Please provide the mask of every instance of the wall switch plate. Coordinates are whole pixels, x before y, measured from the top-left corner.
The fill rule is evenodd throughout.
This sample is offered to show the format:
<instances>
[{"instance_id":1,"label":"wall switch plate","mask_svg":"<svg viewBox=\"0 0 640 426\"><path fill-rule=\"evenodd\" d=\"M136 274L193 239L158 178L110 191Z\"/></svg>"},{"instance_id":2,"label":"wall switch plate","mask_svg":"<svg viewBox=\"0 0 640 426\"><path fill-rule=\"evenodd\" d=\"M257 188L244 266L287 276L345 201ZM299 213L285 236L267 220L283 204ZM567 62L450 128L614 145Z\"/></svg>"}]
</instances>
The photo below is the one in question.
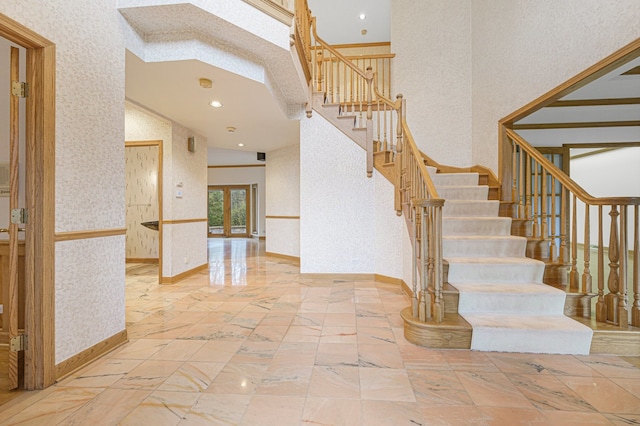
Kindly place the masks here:
<instances>
[{"instance_id":1,"label":"wall switch plate","mask_svg":"<svg viewBox=\"0 0 640 426\"><path fill-rule=\"evenodd\" d=\"M181 190L177 190L176 193L176 198L182 198L183 196L183 191Z\"/></svg>"}]
</instances>

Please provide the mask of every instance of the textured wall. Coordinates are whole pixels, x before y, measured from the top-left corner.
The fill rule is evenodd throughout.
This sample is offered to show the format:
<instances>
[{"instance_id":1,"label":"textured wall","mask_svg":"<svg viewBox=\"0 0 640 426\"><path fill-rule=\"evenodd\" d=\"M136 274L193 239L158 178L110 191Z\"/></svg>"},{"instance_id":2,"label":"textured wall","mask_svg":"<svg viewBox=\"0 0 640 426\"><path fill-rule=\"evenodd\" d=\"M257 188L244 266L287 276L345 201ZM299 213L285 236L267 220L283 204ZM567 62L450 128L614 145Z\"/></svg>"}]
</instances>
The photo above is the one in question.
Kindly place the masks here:
<instances>
[{"instance_id":1,"label":"textured wall","mask_svg":"<svg viewBox=\"0 0 640 426\"><path fill-rule=\"evenodd\" d=\"M266 167L235 167L231 168L208 168L208 185L235 185L233 184L245 185L258 184L258 235L262 236L266 235L266 223L265 219L266 199Z\"/></svg>"},{"instance_id":2,"label":"textured wall","mask_svg":"<svg viewBox=\"0 0 640 426\"><path fill-rule=\"evenodd\" d=\"M311 119L303 118L301 123L300 162L300 245L301 271L305 273L371 273L375 271L375 181L366 177L365 151L315 112Z\"/></svg>"},{"instance_id":3,"label":"textured wall","mask_svg":"<svg viewBox=\"0 0 640 426\"><path fill-rule=\"evenodd\" d=\"M158 116L140 106L127 103L125 126L127 141L163 140L163 221L194 219L203 219L207 217L207 161L206 138L196 134L197 141L196 152L192 153L187 150L187 138L195 134L181 125ZM162 277L171 277L206 263L207 243L206 222L196 223L165 224L163 230L163 265ZM204 231L200 234L194 231L200 225ZM182 193L182 197L176 197L179 189Z\"/></svg>"},{"instance_id":4,"label":"textured wall","mask_svg":"<svg viewBox=\"0 0 640 426\"><path fill-rule=\"evenodd\" d=\"M300 146L296 145L268 152L265 172L266 216L300 216L301 204ZM266 218L266 251L276 253L300 257L300 219L272 219Z\"/></svg>"},{"instance_id":5,"label":"textured wall","mask_svg":"<svg viewBox=\"0 0 640 426\"><path fill-rule=\"evenodd\" d=\"M125 147L126 201L126 258L158 258L158 232L141 225L142 222L158 220L159 216L158 205L158 146L143 146L141 147Z\"/></svg>"},{"instance_id":6,"label":"textured wall","mask_svg":"<svg viewBox=\"0 0 640 426\"><path fill-rule=\"evenodd\" d=\"M56 44L55 227L56 232L118 228L124 228L124 113L122 105L124 97L124 46L114 1L83 1L47 2L26 0L0 2L0 11ZM110 238L56 243L55 286L56 316L55 320L56 364L124 329L124 236Z\"/></svg>"},{"instance_id":7,"label":"textured wall","mask_svg":"<svg viewBox=\"0 0 640 426\"><path fill-rule=\"evenodd\" d=\"M403 93L407 102L407 120L419 148L439 162L452 165L469 165L472 159L471 136L471 6L470 0L392 0L391 49L396 55L393 65L392 84L394 94Z\"/></svg>"},{"instance_id":8,"label":"textured wall","mask_svg":"<svg viewBox=\"0 0 640 426\"><path fill-rule=\"evenodd\" d=\"M497 169L497 121L572 77L640 36L640 2L633 0L564 0L560 2L552 0L473 0L473 22L473 163L485 164Z\"/></svg>"},{"instance_id":9,"label":"textured wall","mask_svg":"<svg viewBox=\"0 0 640 426\"><path fill-rule=\"evenodd\" d=\"M398 278L402 278L402 267L403 261L402 240L403 230L406 226L404 218L396 215L394 207L394 186L383 176L376 171L374 173L375 191L375 273Z\"/></svg>"}]
</instances>

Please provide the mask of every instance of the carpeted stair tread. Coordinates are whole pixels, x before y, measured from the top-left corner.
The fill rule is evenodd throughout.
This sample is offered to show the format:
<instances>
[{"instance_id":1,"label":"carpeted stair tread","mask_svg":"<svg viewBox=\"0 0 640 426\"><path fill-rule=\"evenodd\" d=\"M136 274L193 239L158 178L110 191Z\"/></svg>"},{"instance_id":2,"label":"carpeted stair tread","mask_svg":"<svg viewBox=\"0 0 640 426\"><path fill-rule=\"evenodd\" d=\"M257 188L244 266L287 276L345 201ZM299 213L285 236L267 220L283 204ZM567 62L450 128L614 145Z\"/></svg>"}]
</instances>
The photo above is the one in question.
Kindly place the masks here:
<instances>
[{"instance_id":1,"label":"carpeted stair tread","mask_svg":"<svg viewBox=\"0 0 640 426\"><path fill-rule=\"evenodd\" d=\"M495 236L506 236L511 235L511 218L503 217L443 217L443 236L471 236L475 235L482 236L490 235Z\"/></svg>"},{"instance_id":2,"label":"carpeted stair tread","mask_svg":"<svg viewBox=\"0 0 640 426\"><path fill-rule=\"evenodd\" d=\"M491 313L479 314L461 314L462 317L471 324L473 329L471 349L482 351L516 352L587 355L589 352L593 331L588 327L563 315L520 315Z\"/></svg>"},{"instance_id":3,"label":"carpeted stair tread","mask_svg":"<svg viewBox=\"0 0 640 426\"><path fill-rule=\"evenodd\" d=\"M499 201L495 200L446 200L443 209L443 217L498 217Z\"/></svg>"},{"instance_id":4,"label":"carpeted stair tread","mask_svg":"<svg viewBox=\"0 0 640 426\"><path fill-rule=\"evenodd\" d=\"M533 315L557 315L563 312L566 295L564 291L554 288L545 284L532 282L528 283L492 283L482 282L476 283L464 282L448 283L458 290L459 296L458 313L484 313L488 312L504 314Z\"/></svg>"},{"instance_id":5,"label":"carpeted stair tread","mask_svg":"<svg viewBox=\"0 0 640 426\"><path fill-rule=\"evenodd\" d=\"M520 283L533 282L542 282L545 267L544 263L536 260L523 257L446 257L449 265L448 274L448 282L516 282Z\"/></svg>"},{"instance_id":6,"label":"carpeted stair tread","mask_svg":"<svg viewBox=\"0 0 640 426\"><path fill-rule=\"evenodd\" d=\"M488 197L489 186L481 186L475 185L471 186L449 185L444 186L436 186L436 188L440 197L450 201L453 200L481 200L486 201Z\"/></svg>"},{"instance_id":7,"label":"carpeted stair tread","mask_svg":"<svg viewBox=\"0 0 640 426\"><path fill-rule=\"evenodd\" d=\"M443 255L445 258L452 257L517 257L524 256L526 251L527 239L523 237L509 236L443 236Z\"/></svg>"},{"instance_id":8,"label":"carpeted stair tread","mask_svg":"<svg viewBox=\"0 0 640 426\"><path fill-rule=\"evenodd\" d=\"M436 187L444 185L478 185L479 179L479 173L438 173L436 174L430 173L433 182Z\"/></svg>"}]
</instances>

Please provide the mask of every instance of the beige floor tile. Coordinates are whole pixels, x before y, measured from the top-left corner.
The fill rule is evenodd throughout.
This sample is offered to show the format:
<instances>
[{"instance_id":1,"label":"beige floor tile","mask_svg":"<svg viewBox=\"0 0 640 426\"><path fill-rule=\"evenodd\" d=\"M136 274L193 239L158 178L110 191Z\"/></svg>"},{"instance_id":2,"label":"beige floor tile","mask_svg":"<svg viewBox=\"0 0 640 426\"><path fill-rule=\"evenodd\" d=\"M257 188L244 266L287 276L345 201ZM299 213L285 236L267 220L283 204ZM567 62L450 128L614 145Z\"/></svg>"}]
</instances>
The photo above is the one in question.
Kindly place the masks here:
<instances>
[{"instance_id":1,"label":"beige floor tile","mask_svg":"<svg viewBox=\"0 0 640 426\"><path fill-rule=\"evenodd\" d=\"M358 367L330 366L315 366L313 369L308 394L309 396L318 397L356 399L360 399L360 384L359 371Z\"/></svg>"},{"instance_id":2,"label":"beige floor tile","mask_svg":"<svg viewBox=\"0 0 640 426\"><path fill-rule=\"evenodd\" d=\"M234 364L230 363L225 366L217 376L206 391L208 393L247 395L253 395L262 381L263 376L268 367L267 365L259 364Z\"/></svg>"},{"instance_id":3,"label":"beige floor tile","mask_svg":"<svg viewBox=\"0 0 640 426\"><path fill-rule=\"evenodd\" d=\"M119 423L124 426L129 425L133 426L144 425L165 426L176 425L186 418L187 413L188 413L201 395L197 393L155 391Z\"/></svg>"},{"instance_id":4,"label":"beige floor tile","mask_svg":"<svg viewBox=\"0 0 640 426\"><path fill-rule=\"evenodd\" d=\"M359 400L354 400L336 399L307 397L305 405L302 420L302 424L319 425L351 426L361 424L361 404Z\"/></svg>"},{"instance_id":5,"label":"beige floor tile","mask_svg":"<svg viewBox=\"0 0 640 426\"><path fill-rule=\"evenodd\" d=\"M208 388L220 371L224 368L225 364L221 363L197 362L185 362L179 369L165 380L158 388L159 391L194 392L203 392Z\"/></svg>"},{"instance_id":6,"label":"beige floor tile","mask_svg":"<svg viewBox=\"0 0 640 426\"><path fill-rule=\"evenodd\" d=\"M549 375L515 374L508 376L510 380L523 395L532 402L534 406L540 410L553 410L572 411L593 412L597 411L591 405L570 389L556 377Z\"/></svg>"},{"instance_id":7,"label":"beige floor tile","mask_svg":"<svg viewBox=\"0 0 640 426\"><path fill-rule=\"evenodd\" d=\"M252 399L242 420L243 425L277 426L300 425L304 407L305 399L301 397L263 395L255 395Z\"/></svg>"},{"instance_id":8,"label":"beige floor tile","mask_svg":"<svg viewBox=\"0 0 640 426\"><path fill-rule=\"evenodd\" d=\"M137 367L132 370L126 375L111 386L115 388L128 389L154 390L160 385L182 365L182 362L172 361L164 361L148 360L143 362Z\"/></svg>"},{"instance_id":9,"label":"beige floor tile","mask_svg":"<svg viewBox=\"0 0 640 426\"><path fill-rule=\"evenodd\" d=\"M153 360L182 361L186 361L206 343L204 340L173 340L164 347L149 358Z\"/></svg>"},{"instance_id":10,"label":"beige floor tile","mask_svg":"<svg viewBox=\"0 0 640 426\"><path fill-rule=\"evenodd\" d=\"M285 366L278 365L269 367L263 376L261 383L257 387L256 393L264 395L296 396L305 395L308 389L313 367L311 366Z\"/></svg>"},{"instance_id":11,"label":"beige floor tile","mask_svg":"<svg viewBox=\"0 0 640 426\"><path fill-rule=\"evenodd\" d=\"M416 402L414 393L406 371L402 369L359 368L360 379L361 397L364 400L402 401L409 402Z\"/></svg>"},{"instance_id":12,"label":"beige floor tile","mask_svg":"<svg viewBox=\"0 0 640 426\"><path fill-rule=\"evenodd\" d=\"M319 366L348 366L355 367L359 366L358 344L349 343L319 343L315 359L315 364Z\"/></svg>"},{"instance_id":13,"label":"beige floor tile","mask_svg":"<svg viewBox=\"0 0 640 426\"><path fill-rule=\"evenodd\" d=\"M170 339L142 339L138 340L132 341L108 356L109 358L128 359L135 359L146 360L165 347L173 340Z\"/></svg>"},{"instance_id":14,"label":"beige floor tile","mask_svg":"<svg viewBox=\"0 0 640 426\"><path fill-rule=\"evenodd\" d=\"M497 372L471 371L457 371L456 375L464 387L474 404L480 406L486 406L503 407L532 409L533 405L527 398L523 396L504 374Z\"/></svg>"},{"instance_id":15,"label":"beige floor tile","mask_svg":"<svg viewBox=\"0 0 640 426\"><path fill-rule=\"evenodd\" d=\"M362 425L382 426L385 425L429 425L433 424L430 417L423 416L420 409L419 404L408 402L386 401L374 400L362 400L361 407ZM427 423L426 419L430 420Z\"/></svg>"},{"instance_id":16,"label":"beige floor tile","mask_svg":"<svg viewBox=\"0 0 640 426\"><path fill-rule=\"evenodd\" d=\"M463 386L452 371L442 371L422 369L407 370L407 371L417 402L422 406L470 405L474 404Z\"/></svg>"},{"instance_id":17,"label":"beige floor tile","mask_svg":"<svg viewBox=\"0 0 640 426\"><path fill-rule=\"evenodd\" d=\"M640 399L610 380L603 378L578 377L560 376L559 379L563 382L577 394L589 403L599 411L603 413L640 414Z\"/></svg>"},{"instance_id":18,"label":"beige floor tile","mask_svg":"<svg viewBox=\"0 0 640 426\"><path fill-rule=\"evenodd\" d=\"M244 415L252 397L245 395L203 394L182 421L180 425L200 425L204 426L217 425L238 425Z\"/></svg>"},{"instance_id":19,"label":"beige floor tile","mask_svg":"<svg viewBox=\"0 0 640 426\"><path fill-rule=\"evenodd\" d=\"M64 424L69 426L76 425L81 426L90 424L97 425L118 425L122 419L135 409L150 395L150 391L146 391L123 389L107 389L90 401L68 418L64 420Z\"/></svg>"},{"instance_id":20,"label":"beige floor tile","mask_svg":"<svg viewBox=\"0 0 640 426\"><path fill-rule=\"evenodd\" d=\"M398 348L394 346L385 347L383 351L378 344L358 344L358 363L360 367L384 368L397 369L405 368Z\"/></svg>"}]
</instances>

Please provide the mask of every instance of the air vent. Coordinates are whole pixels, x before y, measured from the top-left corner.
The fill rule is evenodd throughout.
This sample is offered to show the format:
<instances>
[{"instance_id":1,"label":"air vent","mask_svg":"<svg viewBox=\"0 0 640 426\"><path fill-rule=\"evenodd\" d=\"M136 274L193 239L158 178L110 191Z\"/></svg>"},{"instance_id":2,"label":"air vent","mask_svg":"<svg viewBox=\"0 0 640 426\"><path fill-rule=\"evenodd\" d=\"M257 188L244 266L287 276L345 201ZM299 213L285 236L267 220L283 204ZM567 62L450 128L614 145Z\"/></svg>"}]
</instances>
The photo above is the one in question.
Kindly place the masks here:
<instances>
[{"instance_id":1,"label":"air vent","mask_svg":"<svg viewBox=\"0 0 640 426\"><path fill-rule=\"evenodd\" d=\"M9 196L10 188L10 163L0 163L0 197L5 197Z\"/></svg>"}]
</instances>

